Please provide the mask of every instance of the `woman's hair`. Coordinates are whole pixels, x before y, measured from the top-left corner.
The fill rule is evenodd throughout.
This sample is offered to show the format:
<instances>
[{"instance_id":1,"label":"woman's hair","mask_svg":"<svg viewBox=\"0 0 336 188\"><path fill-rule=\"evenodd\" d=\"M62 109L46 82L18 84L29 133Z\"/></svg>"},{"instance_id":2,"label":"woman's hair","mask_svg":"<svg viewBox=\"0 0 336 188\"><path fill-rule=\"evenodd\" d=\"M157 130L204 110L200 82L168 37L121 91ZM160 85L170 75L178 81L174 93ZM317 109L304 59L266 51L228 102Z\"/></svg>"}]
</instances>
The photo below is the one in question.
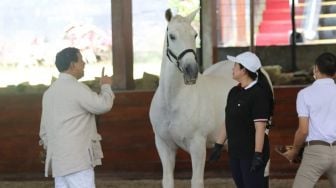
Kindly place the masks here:
<instances>
[{"instance_id":1,"label":"woman's hair","mask_svg":"<svg viewBox=\"0 0 336 188\"><path fill-rule=\"evenodd\" d=\"M331 77L335 75L336 69L336 57L332 53L327 52L323 53L315 59L315 64L318 68L318 69L321 73Z\"/></svg>"},{"instance_id":2,"label":"woman's hair","mask_svg":"<svg viewBox=\"0 0 336 188\"><path fill-rule=\"evenodd\" d=\"M245 67L241 64L239 62L240 69L243 69L243 67L246 71L248 75L252 80L256 80L258 76L257 73L252 72Z\"/></svg>"},{"instance_id":3,"label":"woman's hair","mask_svg":"<svg viewBox=\"0 0 336 188\"><path fill-rule=\"evenodd\" d=\"M258 73L251 72L250 70L246 69L243 65L239 64L241 69L244 68L245 68L246 71L249 77L253 80L259 79L257 80L257 84L262 88L263 88L266 93L268 98L269 98L270 108L270 116L273 116L274 107L274 103L273 90L267 78L263 72L262 72L260 68L257 72Z\"/></svg>"},{"instance_id":4,"label":"woman's hair","mask_svg":"<svg viewBox=\"0 0 336 188\"><path fill-rule=\"evenodd\" d=\"M78 60L78 55L76 54L80 53L79 49L71 47L69 47L62 50L56 54L56 58L55 62L56 66L59 71L59 72L63 72L67 70L68 70L69 66L70 66L71 62L77 62Z\"/></svg>"},{"instance_id":5,"label":"woman's hair","mask_svg":"<svg viewBox=\"0 0 336 188\"><path fill-rule=\"evenodd\" d=\"M263 73L260 68L258 71L258 79L257 84L262 88L263 88L266 93L268 98L269 98L270 108L270 116L273 116L274 106L274 101L273 90L271 84L264 73Z\"/></svg>"}]
</instances>

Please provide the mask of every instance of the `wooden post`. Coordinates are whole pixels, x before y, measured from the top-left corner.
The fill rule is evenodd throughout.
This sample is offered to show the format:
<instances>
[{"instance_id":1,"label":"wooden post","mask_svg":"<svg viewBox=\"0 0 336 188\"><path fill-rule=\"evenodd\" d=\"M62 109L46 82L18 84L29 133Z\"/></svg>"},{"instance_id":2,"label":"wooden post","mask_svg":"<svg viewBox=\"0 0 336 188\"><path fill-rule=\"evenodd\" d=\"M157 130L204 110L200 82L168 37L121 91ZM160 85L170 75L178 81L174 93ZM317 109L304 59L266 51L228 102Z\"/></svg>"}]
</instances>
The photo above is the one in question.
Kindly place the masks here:
<instances>
[{"instance_id":1,"label":"wooden post","mask_svg":"<svg viewBox=\"0 0 336 188\"><path fill-rule=\"evenodd\" d=\"M113 63L113 88L124 90L125 89L134 89L133 70L133 49L132 26L132 0L111 0L112 18L112 41Z\"/></svg>"},{"instance_id":2,"label":"wooden post","mask_svg":"<svg viewBox=\"0 0 336 188\"><path fill-rule=\"evenodd\" d=\"M232 15L236 19L233 19L234 23L233 27L235 27L235 32L236 32L235 36L236 44L234 45L248 45L248 35L247 37L248 31L247 25L248 21L246 19L248 11L246 11L246 7L249 5L246 5L246 0L231 0L230 3L232 4L232 8L234 8L235 9Z\"/></svg>"},{"instance_id":3,"label":"wooden post","mask_svg":"<svg viewBox=\"0 0 336 188\"><path fill-rule=\"evenodd\" d=\"M203 69L205 69L212 65L216 60L217 62L217 52L216 54L217 42L216 21L216 1L202 0L201 1L201 43L202 63Z\"/></svg>"},{"instance_id":4,"label":"wooden post","mask_svg":"<svg viewBox=\"0 0 336 188\"><path fill-rule=\"evenodd\" d=\"M295 0L292 0L291 3L291 19L292 29L292 33L290 38L291 48L291 59L292 57L291 66L292 66L291 68L292 70L290 71L295 71L297 70L296 59L296 30L295 13Z\"/></svg>"}]
</instances>

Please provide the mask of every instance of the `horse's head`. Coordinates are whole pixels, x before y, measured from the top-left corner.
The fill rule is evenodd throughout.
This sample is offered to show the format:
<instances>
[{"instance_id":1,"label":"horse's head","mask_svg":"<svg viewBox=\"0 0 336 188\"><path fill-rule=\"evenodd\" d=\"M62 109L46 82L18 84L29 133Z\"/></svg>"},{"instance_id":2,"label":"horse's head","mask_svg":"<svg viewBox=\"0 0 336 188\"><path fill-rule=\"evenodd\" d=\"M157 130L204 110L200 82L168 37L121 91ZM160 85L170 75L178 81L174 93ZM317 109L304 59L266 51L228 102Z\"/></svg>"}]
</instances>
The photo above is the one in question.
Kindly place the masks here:
<instances>
[{"instance_id":1,"label":"horse's head","mask_svg":"<svg viewBox=\"0 0 336 188\"><path fill-rule=\"evenodd\" d=\"M177 15L173 17L169 8L166 12L166 18L169 23L168 24L166 36L166 47L167 49L165 54L168 58L170 62L176 64L177 68L183 73L184 79L184 83L189 85L197 83L196 82L199 70L197 61L196 56L196 47L195 40L196 42L197 33L193 27L191 26L191 22L194 18L198 10L195 11L188 15L189 16L184 17Z\"/></svg>"}]
</instances>

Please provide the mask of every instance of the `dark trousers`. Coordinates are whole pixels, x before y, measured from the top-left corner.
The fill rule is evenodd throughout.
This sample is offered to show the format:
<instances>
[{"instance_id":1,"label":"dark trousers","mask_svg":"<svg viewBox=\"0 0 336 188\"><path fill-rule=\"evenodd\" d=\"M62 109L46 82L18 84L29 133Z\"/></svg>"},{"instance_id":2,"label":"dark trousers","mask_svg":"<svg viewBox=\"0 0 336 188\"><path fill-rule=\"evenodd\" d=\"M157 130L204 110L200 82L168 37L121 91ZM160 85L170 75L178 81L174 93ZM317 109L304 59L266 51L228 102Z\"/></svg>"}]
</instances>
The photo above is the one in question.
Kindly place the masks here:
<instances>
[{"instance_id":1,"label":"dark trousers","mask_svg":"<svg viewBox=\"0 0 336 188\"><path fill-rule=\"evenodd\" d=\"M264 175L264 171L265 169L263 168L256 172L251 173L250 170L252 160L251 160L230 159L229 162L230 167L232 174L232 176L237 187L238 188L264 188L265 184Z\"/></svg>"}]
</instances>

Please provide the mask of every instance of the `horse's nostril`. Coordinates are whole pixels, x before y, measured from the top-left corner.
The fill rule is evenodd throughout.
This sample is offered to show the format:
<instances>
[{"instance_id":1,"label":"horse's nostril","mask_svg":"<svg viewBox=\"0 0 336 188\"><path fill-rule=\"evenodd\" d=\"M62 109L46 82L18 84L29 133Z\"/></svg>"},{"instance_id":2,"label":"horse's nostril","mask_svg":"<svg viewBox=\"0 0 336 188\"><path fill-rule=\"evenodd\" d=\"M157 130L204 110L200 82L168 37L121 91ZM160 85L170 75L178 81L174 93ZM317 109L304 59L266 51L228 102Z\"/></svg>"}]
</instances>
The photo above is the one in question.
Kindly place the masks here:
<instances>
[{"instance_id":1,"label":"horse's nostril","mask_svg":"<svg viewBox=\"0 0 336 188\"><path fill-rule=\"evenodd\" d=\"M184 72L189 75L193 75L198 73L198 66L193 64L194 65L190 65L190 64L186 66L185 65Z\"/></svg>"},{"instance_id":2,"label":"horse's nostril","mask_svg":"<svg viewBox=\"0 0 336 188\"><path fill-rule=\"evenodd\" d=\"M190 74L191 72L191 67L189 66L187 66L185 70L187 74Z\"/></svg>"}]
</instances>

